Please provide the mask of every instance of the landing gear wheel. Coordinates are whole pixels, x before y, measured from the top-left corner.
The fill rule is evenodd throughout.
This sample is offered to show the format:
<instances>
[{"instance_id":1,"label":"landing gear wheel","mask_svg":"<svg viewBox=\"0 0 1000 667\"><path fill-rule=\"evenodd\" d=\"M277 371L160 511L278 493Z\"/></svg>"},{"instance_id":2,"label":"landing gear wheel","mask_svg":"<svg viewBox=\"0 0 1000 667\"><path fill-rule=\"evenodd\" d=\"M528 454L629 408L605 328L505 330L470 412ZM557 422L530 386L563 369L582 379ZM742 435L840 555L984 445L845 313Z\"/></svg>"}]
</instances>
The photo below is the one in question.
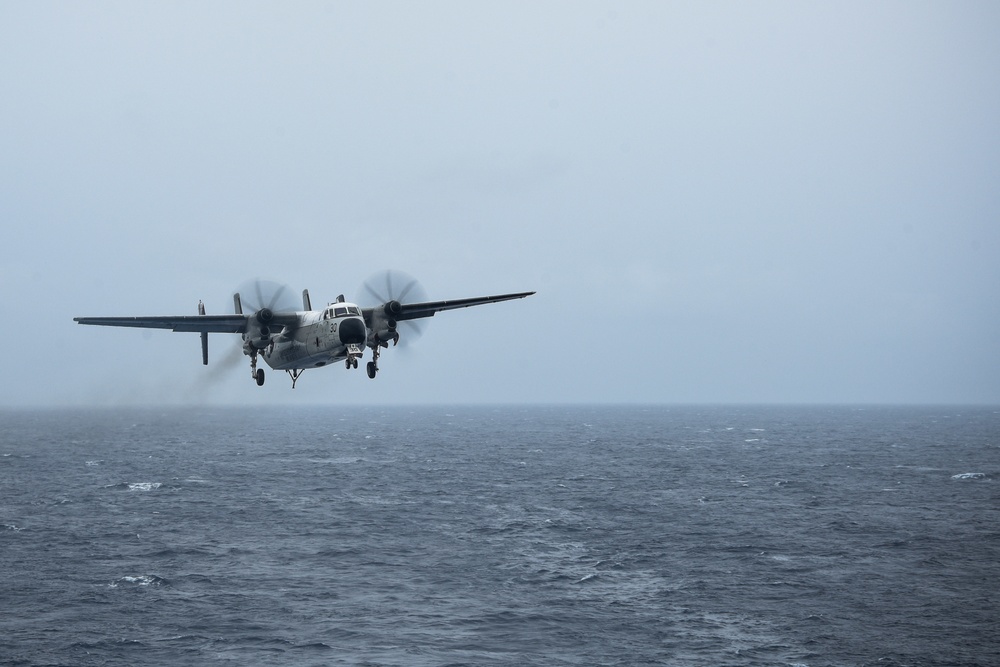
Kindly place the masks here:
<instances>
[{"instance_id":1,"label":"landing gear wheel","mask_svg":"<svg viewBox=\"0 0 1000 667\"><path fill-rule=\"evenodd\" d=\"M258 386L263 386L265 379L264 369L257 369L255 373L255 380Z\"/></svg>"},{"instance_id":2,"label":"landing gear wheel","mask_svg":"<svg viewBox=\"0 0 1000 667\"><path fill-rule=\"evenodd\" d=\"M373 361L368 362L366 367L369 378L373 379L376 377L377 367Z\"/></svg>"},{"instance_id":3,"label":"landing gear wheel","mask_svg":"<svg viewBox=\"0 0 1000 667\"><path fill-rule=\"evenodd\" d=\"M357 370L358 366L359 363L357 358L354 358L353 361L353 368Z\"/></svg>"}]
</instances>

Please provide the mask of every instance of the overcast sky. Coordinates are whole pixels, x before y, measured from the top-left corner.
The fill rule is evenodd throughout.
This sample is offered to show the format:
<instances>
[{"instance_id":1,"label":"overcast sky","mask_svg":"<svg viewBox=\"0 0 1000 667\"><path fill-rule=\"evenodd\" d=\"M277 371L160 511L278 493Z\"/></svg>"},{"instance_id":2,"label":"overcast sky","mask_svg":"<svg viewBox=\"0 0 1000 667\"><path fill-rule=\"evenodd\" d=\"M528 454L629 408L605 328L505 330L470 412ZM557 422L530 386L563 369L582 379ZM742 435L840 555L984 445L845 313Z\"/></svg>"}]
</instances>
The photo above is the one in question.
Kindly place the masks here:
<instances>
[{"instance_id":1,"label":"overcast sky","mask_svg":"<svg viewBox=\"0 0 1000 667\"><path fill-rule=\"evenodd\" d=\"M486 402L853 403L1000 403L1000 4L993 2L397 2L0 2L0 310L6 318L0 406L177 402L362 404ZM530 299L437 315L416 344L384 354L378 379L338 367L304 373L293 392L285 374L271 371L263 389L253 384L245 356L232 365L238 336L211 336L212 366L202 367L197 334L82 327L73 316L194 314L201 298L211 313L231 313L233 289L256 275L310 290L314 304L356 295L366 277L386 267L417 275L432 300L537 289Z\"/></svg>"}]
</instances>

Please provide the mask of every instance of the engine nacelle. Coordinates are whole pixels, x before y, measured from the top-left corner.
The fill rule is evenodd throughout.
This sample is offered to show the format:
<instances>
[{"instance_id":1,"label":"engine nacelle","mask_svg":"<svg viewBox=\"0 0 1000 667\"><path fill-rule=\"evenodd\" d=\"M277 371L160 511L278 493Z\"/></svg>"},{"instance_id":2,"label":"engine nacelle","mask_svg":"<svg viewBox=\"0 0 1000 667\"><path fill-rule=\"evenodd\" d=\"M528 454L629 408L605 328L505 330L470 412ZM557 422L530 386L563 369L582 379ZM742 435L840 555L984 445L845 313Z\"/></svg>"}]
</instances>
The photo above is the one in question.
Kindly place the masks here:
<instances>
[{"instance_id":1,"label":"engine nacelle","mask_svg":"<svg viewBox=\"0 0 1000 667\"><path fill-rule=\"evenodd\" d=\"M271 342L271 330L268 325L272 321L274 316L272 311L268 308L260 308L249 321L247 330L244 335L245 345L245 350L249 352L254 349L261 350L267 347Z\"/></svg>"},{"instance_id":2,"label":"engine nacelle","mask_svg":"<svg viewBox=\"0 0 1000 667\"><path fill-rule=\"evenodd\" d=\"M249 331L245 338L244 347L248 352L251 349L261 350L267 347L271 342L270 336L260 336L258 332L254 331Z\"/></svg>"},{"instance_id":3,"label":"engine nacelle","mask_svg":"<svg viewBox=\"0 0 1000 667\"><path fill-rule=\"evenodd\" d=\"M399 336L397 329L397 322L396 317L403 312L399 301L393 300L387 302L379 309L375 310L373 320L371 323L371 329L375 340L384 346L389 341L398 342Z\"/></svg>"},{"instance_id":4,"label":"engine nacelle","mask_svg":"<svg viewBox=\"0 0 1000 667\"><path fill-rule=\"evenodd\" d=\"M393 339L396 335L396 320L387 320L379 323L375 329L376 336L381 340L388 340Z\"/></svg>"},{"instance_id":5,"label":"engine nacelle","mask_svg":"<svg viewBox=\"0 0 1000 667\"><path fill-rule=\"evenodd\" d=\"M260 351L266 348L270 343L270 341L266 339L258 339L250 338L245 340L243 346L244 354L250 355L254 352Z\"/></svg>"}]
</instances>

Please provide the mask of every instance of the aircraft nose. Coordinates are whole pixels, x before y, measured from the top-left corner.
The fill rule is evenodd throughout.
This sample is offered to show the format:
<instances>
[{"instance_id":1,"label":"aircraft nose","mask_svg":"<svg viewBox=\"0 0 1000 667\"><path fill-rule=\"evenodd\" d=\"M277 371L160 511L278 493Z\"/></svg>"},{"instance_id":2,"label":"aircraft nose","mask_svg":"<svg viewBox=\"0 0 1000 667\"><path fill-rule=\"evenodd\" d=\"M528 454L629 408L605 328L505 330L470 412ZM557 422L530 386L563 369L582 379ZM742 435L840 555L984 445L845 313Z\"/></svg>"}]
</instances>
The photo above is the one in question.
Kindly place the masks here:
<instances>
[{"instance_id":1,"label":"aircraft nose","mask_svg":"<svg viewBox=\"0 0 1000 667\"><path fill-rule=\"evenodd\" d=\"M345 345L356 344L360 345L365 343L367 338L367 331L364 322L359 319L345 319L340 323L338 331L341 342Z\"/></svg>"}]
</instances>

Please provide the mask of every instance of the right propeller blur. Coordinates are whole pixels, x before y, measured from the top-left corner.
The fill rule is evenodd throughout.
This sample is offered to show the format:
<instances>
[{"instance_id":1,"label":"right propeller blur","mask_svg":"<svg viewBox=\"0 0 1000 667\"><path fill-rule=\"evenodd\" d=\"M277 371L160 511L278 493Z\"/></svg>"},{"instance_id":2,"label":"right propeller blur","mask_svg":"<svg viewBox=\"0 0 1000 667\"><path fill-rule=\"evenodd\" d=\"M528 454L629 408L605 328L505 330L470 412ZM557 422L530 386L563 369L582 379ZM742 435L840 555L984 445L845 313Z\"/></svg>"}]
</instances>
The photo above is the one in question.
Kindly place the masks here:
<instances>
[{"instance_id":1,"label":"right propeller blur","mask_svg":"<svg viewBox=\"0 0 1000 667\"><path fill-rule=\"evenodd\" d=\"M390 315L396 306L427 301L426 293L418 281L404 272L396 270L384 270L374 274L363 283L360 290L362 307L385 307L386 315ZM414 320L404 320L396 323L397 329L401 333L400 340L401 344L414 340L422 334L424 328Z\"/></svg>"}]
</instances>

